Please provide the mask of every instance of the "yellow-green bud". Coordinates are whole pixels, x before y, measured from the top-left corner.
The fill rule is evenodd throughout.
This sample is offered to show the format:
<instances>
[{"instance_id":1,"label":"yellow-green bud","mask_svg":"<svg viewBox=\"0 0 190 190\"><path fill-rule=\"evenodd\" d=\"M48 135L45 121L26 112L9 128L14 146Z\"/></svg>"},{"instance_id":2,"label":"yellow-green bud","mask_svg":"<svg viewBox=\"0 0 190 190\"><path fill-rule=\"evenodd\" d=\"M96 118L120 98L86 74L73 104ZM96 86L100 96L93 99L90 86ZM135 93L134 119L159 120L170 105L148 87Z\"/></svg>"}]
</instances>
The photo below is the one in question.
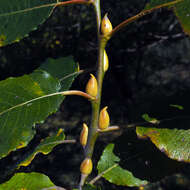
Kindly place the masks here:
<instances>
[{"instance_id":1,"label":"yellow-green bud","mask_svg":"<svg viewBox=\"0 0 190 190\"><path fill-rule=\"evenodd\" d=\"M106 72L107 71L109 66L109 62L107 54L105 50L104 51L104 65L103 63L104 67L104 72Z\"/></svg>"},{"instance_id":2,"label":"yellow-green bud","mask_svg":"<svg viewBox=\"0 0 190 190\"><path fill-rule=\"evenodd\" d=\"M110 122L109 114L108 114L107 110L107 106L105 107L100 111L99 120L99 128L100 130L104 130L109 126Z\"/></svg>"},{"instance_id":3,"label":"yellow-green bud","mask_svg":"<svg viewBox=\"0 0 190 190\"><path fill-rule=\"evenodd\" d=\"M89 74L91 75L91 77L88 82L86 86L86 93L94 97L96 97L98 89L98 86L97 81L93 74Z\"/></svg>"},{"instance_id":4,"label":"yellow-green bud","mask_svg":"<svg viewBox=\"0 0 190 190\"><path fill-rule=\"evenodd\" d=\"M83 147L86 146L88 137L88 127L84 122L83 124L83 128L80 135L80 142Z\"/></svg>"},{"instance_id":5,"label":"yellow-green bud","mask_svg":"<svg viewBox=\"0 0 190 190\"><path fill-rule=\"evenodd\" d=\"M92 160L90 158L86 158L85 161L84 159L80 166L80 171L82 174L89 175L92 171L93 163L92 165Z\"/></svg>"},{"instance_id":6,"label":"yellow-green bud","mask_svg":"<svg viewBox=\"0 0 190 190\"><path fill-rule=\"evenodd\" d=\"M102 20L101 26L101 30L102 34L106 35L111 32L113 28L112 29L112 25L110 21L107 16L107 14L105 14L104 18Z\"/></svg>"}]
</instances>

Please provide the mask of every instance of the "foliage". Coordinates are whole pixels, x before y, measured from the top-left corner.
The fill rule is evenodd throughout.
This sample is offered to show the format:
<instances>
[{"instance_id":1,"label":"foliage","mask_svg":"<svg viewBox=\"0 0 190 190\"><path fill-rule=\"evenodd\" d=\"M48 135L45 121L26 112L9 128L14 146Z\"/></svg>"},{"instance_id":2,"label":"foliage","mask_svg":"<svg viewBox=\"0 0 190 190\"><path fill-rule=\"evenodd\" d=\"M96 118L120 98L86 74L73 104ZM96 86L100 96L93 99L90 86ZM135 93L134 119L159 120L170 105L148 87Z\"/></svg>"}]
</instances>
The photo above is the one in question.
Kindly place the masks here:
<instances>
[{"instance_id":1,"label":"foliage","mask_svg":"<svg viewBox=\"0 0 190 190\"><path fill-rule=\"evenodd\" d=\"M161 151L166 153L170 158L180 161L184 161L188 162L190 161L189 142L189 136L190 130L186 130L170 129L148 128L144 127L137 127L136 131L138 136L141 138L150 138L150 139Z\"/></svg>"},{"instance_id":2,"label":"foliage","mask_svg":"<svg viewBox=\"0 0 190 190\"><path fill-rule=\"evenodd\" d=\"M60 129L57 134L54 135L46 138L36 147L35 148L31 154L22 161L21 162L20 164L19 162L19 166L25 166L29 165L34 158L38 153L42 153L46 155L46 154L50 153L55 146L64 142L65 136L62 130L63 129Z\"/></svg>"},{"instance_id":3,"label":"foliage","mask_svg":"<svg viewBox=\"0 0 190 190\"><path fill-rule=\"evenodd\" d=\"M9 189L22 190L26 189L35 190L40 190L51 187L52 190L55 189L55 185L52 183L48 177L42 174L36 173L32 172L34 173L18 173L13 176L9 181L5 183L0 185L0 190Z\"/></svg>"},{"instance_id":4,"label":"foliage","mask_svg":"<svg viewBox=\"0 0 190 190\"><path fill-rule=\"evenodd\" d=\"M90 160L93 154L95 143L100 131L101 133L118 129L118 127L110 127L107 118L106 130L99 130L99 123L101 96L103 79L108 67L104 65L105 48L109 40L119 31L132 22L160 8L165 7L172 8L179 20L185 32L190 35L190 24L189 20L190 10L190 5L189 0L168 0L164 2L160 0L152 0L146 5L144 10L138 14L122 22L114 28L106 15L106 19L101 23L100 0L73 0L69 1L49 0L44 1L36 0L0 0L0 46L4 46L19 41L35 29L50 16L55 7L73 4L93 4L97 19L98 55L98 63L97 76L91 75L95 81L97 81L96 85L87 83L86 93L74 90L69 90L74 79L80 73L78 64L74 62L72 56L68 57L56 59L50 58L36 70L32 73L19 77L11 77L0 82L0 158L6 157L11 152L21 148L26 147L33 138L35 134L36 124L43 123L49 115L56 112L63 101L66 95L78 95L86 98L92 103L92 113L90 129L87 145L84 147L85 151L85 159ZM119 166L120 158L113 154L114 144L109 144L105 149L97 165L98 175L93 181L86 185L85 184L86 179L92 170L87 167L87 172L81 174L81 179L79 185L79 189L97 189L93 184L98 179L102 177L114 184L131 187L136 186L144 186L149 182L137 178L130 172ZM176 160L189 162L190 155L189 152L189 130L167 129L148 127L137 127L136 130L137 135L142 138L149 138L160 150L165 152L169 157ZM51 182L47 176L37 173L17 173L8 181L0 185L0 189L16 189L20 190L27 189L56 189L57 187ZM38 153L49 154L55 146L64 142L65 135L61 129L57 134L46 138L37 146L24 158L18 164L19 167L29 165L34 158ZM153 125L161 123L160 121L151 117L147 114L142 115L144 120ZM169 105L181 110L183 107L176 104ZM105 119L104 117L101 121L104 125ZM108 66L108 56L106 60Z\"/></svg>"},{"instance_id":5,"label":"foliage","mask_svg":"<svg viewBox=\"0 0 190 190\"><path fill-rule=\"evenodd\" d=\"M57 110L64 98L61 94L54 94L58 92L62 89L61 84L59 80L54 78L49 74L46 71L38 70L29 75L25 75L21 77L13 78L9 78L5 80L0 82L0 88L2 92L0 102L1 107L0 110L0 120L1 126L0 134L2 135L1 140L1 145L0 157L4 157L11 151L26 146L30 140L31 140L35 133L34 124L42 122L50 114L51 114ZM64 88L69 86L72 81L68 77L65 81L66 85Z\"/></svg>"},{"instance_id":6,"label":"foliage","mask_svg":"<svg viewBox=\"0 0 190 190\"><path fill-rule=\"evenodd\" d=\"M36 1L30 0L31 1L22 0L16 1L12 0L6 1L7 0L2 0L1 3L0 20L1 24L0 29L1 33L0 46L6 45L12 42L17 41L18 41L25 36L32 30L33 30L48 17L51 13L55 5L56 1L57 0L49 0L45 1L35 0Z\"/></svg>"},{"instance_id":7,"label":"foliage","mask_svg":"<svg viewBox=\"0 0 190 190\"><path fill-rule=\"evenodd\" d=\"M99 174L100 176L100 174L106 179L110 182L115 184L124 186L128 186L132 187L133 186L137 186L146 185L147 183L147 181L145 181L135 178L132 173L120 167L119 164L120 158L113 154L114 144L109 144L105 149L101 157L97 167Z\"/></svg>"}]
</instances>

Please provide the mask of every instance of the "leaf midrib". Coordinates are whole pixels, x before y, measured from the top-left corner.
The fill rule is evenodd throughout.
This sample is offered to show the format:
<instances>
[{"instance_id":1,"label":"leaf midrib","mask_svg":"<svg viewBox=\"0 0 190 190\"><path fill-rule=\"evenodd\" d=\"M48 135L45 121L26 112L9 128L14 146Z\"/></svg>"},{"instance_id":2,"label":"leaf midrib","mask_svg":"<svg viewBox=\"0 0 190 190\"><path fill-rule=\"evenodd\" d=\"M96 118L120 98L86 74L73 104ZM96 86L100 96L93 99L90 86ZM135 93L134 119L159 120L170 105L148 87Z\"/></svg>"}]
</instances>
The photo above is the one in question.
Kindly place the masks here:
<instances>
[{"instance_id":1,"label":"leaf midrib","mask_svg":"<svg viewBox=\"0 0 190 190\"><path fill-rule=\"evenodd\" d=\"M19 14L27 12L32 11L36 9L44 8L49 7L54 7L59 3L53 3L51 4L47 4L39 6L34 7L21 10L11 12L7 13L0 14L0 17L9 16L17 14Z\"/></svg>"},{"instance_id":2,"label":"leaf midrib","mask_svg":"<svg viewBox=\"0 0 190 190\"><path fill-rule=\"evenodd\" d=\"M0 111L0 116L10 111L12 111L12 110L22 106L26 105L30 103L38 100L41 99L49 97L58 95L62 95L64 93L62 92L58 92L50 94L49 94L35 98L22 103L16 105L5 110L1 112Z\"/></svg>"}]
</instances>

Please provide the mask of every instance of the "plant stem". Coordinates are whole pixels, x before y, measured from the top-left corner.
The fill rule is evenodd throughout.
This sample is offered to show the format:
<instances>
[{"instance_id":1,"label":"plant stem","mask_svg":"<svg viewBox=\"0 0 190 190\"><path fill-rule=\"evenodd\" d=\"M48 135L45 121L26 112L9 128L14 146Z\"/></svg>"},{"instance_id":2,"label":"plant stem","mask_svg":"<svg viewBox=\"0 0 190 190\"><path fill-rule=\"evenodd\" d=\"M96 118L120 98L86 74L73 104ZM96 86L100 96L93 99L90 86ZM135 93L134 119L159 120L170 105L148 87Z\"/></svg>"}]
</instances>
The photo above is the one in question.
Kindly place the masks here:
<instances>
[{"instance_id":1,"label":"plant stem","mask_svg":"<svg viewBox=\"0 0 190 190\"><path fill-rule=\"evenodd\" d=\"M94 8L96 15L97 29L97 36L99 36L100 31L101 17L100 1L101 0L91 0L94 2L92 2L94 6Z\"/></svg>"},{"instance_id":2,"label":"plant stem","mask_svg":"<svg viewBox=\"0 0 190 190\"><path fill-rule=\"evenodd\" d=\"M93 4L95 9L96 14L97 26L98 45L98 68L97 75L98 89L98 93L95 100L92 101L92 109L91 126L90 128L88 140L86 148L86 157L87 157L91 158L94 150L94 146L97 138L98 136L98 125L100 106L101 101L102 85L104 76L103 65L103 61L104 51L106 44L106 42L100 33L101 16L100 5L100 0L94 0Z\"/></svg>"},{"instance_id":3,"label":"plant stem","mask_svg":"<svg viewBox=\"0 0 190 190\"><path fill-rule=\"evenodd\" d=\"M90 157L91 159L93 152L95 143L98 136L98 127L99 115L101 99L102 87L103 80L104 76L103 65L103 60L105 44L101 37L99 37L99 45L98 62L97 80L98 84L98 93L96 98L97 99L92 101L92 112L91 125L89 133L88 142L86 148L86 157Z\"/></svg>"},{"instance_id":4,"label":"plant stem","mask_svg":"<svg viewBox=\"0 0 190 190\"><path fill-rule=\"evenodd\" d=\"M100 4L100 0L93 0L92 3L93 3L96 15L97 27L98 47L98 65L97 76L98 88L98 92L95 100L91 100L92 105L92 109L91 124L89 132L87 145L85 149L85 157L92 158L93 153L95 144L97 138L99 133L98 130L98 126L100 107L101 102L102 86L104 76L103 63L104 55L104 51L107 41L107 40L104 36L100 34L101 16ZM85 182L81 175L81 180L79 185L79 189L81 189Z\"/></svg>"}]
</instances>

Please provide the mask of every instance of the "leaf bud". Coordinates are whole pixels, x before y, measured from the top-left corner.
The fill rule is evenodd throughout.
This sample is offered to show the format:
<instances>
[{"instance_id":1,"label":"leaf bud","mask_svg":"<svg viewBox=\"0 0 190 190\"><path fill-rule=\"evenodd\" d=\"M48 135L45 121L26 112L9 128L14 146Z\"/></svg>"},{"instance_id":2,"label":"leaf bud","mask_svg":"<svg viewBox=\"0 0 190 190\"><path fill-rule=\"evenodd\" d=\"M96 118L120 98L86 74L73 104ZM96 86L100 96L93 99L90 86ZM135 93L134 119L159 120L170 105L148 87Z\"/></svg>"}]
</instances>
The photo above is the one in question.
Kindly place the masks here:
<instances>
[{"instance_id":1,"label":"leaf bud","mask_svg":"<svg viewBox=\"0 0 190 190\"><path fill-rule=\"evenodd\" d=\"M92 165L92 160L90 158L86 158L85 161L84 159L80 166L80 171L82 174L89 175L91 173L93 164Z\"/></svg>"},{"instance_id":2,"label":"leaf bud","mask_svg":"<svg viewBox=\"0 0 190 190\"><path fill-rule=\"evenodd\" d=\"M107 71L109 66L109 62L107 54L105 50L104 51L104 65L103 63L104 67L104 72L106 72Z\"/></svg>"},{"instance_id":3,"label":"leaf bud","mask_svg":"<svg viewBox=\"0 0 190 190\"><path fill-rule=\"evenodd\" d=\"M107 111L108 106L107 108L107 106L105 107L100 111L99 120L99 129L102 130L106 130L104 129L108 128L109 124L110 124L110 120L109 115Z\"/></svg>"},{"instance_id":4,"label":"leaf bud","mask_svg":"<svg viewBox=\"0 0 190 190\"><path fill-rule=\"evenodd\" d=\"M97 81L93 74L89 74L91 75L91 77L88 82L86 86L86 93L94 97L96 97L98 90L98 86Z\"/></svg>"},{"instance_id":5,"label":"leaf bud","mask_svg":"<svg viewBox=\"0 0 190 190\"><path fill-rule=\"evenodd\" d=\"M104 18L102 20L101 26L101 30L102 34L106 35L110 33L111 32L113 28L112 29L112 25L110 21L107 16L107 14L105 14Z\"/></svg>"},{"instance_id":6,"label":"leaf bud","mask_svg":"<svg viewBox=\"0 0 190 190\"><path fill-rule=\"evenodd\" d=\"M83 147L86 146L88 137L88 127L84 122L83 124L83 128L80 135L80 143Z\"/></svg>"}]
</instances>

